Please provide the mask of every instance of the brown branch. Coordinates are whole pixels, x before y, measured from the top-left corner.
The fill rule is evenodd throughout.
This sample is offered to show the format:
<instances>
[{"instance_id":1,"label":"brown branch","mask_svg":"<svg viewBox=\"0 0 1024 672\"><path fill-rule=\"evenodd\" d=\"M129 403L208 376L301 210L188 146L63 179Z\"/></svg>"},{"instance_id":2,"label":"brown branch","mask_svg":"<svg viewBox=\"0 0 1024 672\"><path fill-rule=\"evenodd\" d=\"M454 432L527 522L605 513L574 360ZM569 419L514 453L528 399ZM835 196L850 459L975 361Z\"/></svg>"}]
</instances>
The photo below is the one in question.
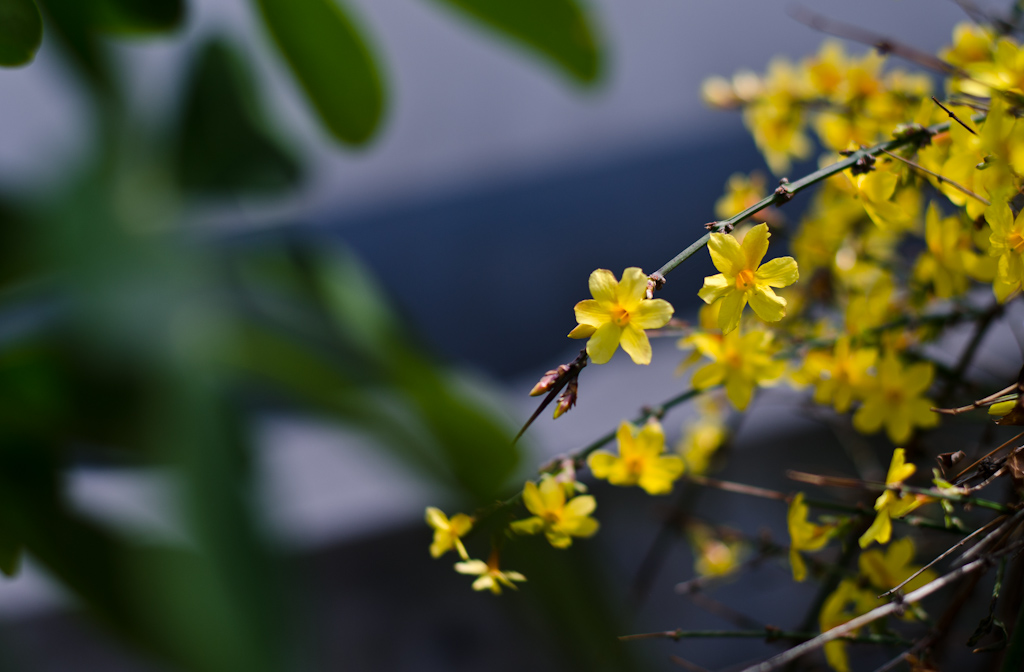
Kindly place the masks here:
<instances>
[{"instance_id":1,"label":"brown branch","mask_svg":"<svg viewBox=\"0 0 1024 672\"><path fill-rule=\"evenodd\" d=\"M941 183L948 184L963 193L981 202L987 206L991 205L990 201L982 197L969 189L950 179L940 174L930 170L911 160L884 149L881 151L891 157L903 162L917 170L933 177Z\"/></svg>"}]
</instances>

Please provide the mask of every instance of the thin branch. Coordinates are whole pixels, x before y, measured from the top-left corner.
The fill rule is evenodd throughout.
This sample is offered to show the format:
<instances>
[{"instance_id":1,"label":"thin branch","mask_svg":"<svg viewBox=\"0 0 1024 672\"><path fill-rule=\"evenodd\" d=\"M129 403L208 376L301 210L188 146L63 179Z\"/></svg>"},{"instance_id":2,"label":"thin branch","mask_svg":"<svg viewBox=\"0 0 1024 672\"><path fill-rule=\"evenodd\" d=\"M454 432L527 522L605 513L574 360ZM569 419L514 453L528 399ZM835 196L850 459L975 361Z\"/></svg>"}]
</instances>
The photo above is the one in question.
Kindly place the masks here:
<instances>
[{"instance_id":1,"label":"thin branch","mask_svg":"<svg viewBox=\"0 0 1024 672\"><path fill-rule=\"evenodd\" d=\"M785 631L771 627L758 630L685 630L664 631L620 636L618 641L629 641L651 639L671 639L675 641L690 638L733 638L764 639L768 642L783 640L795 640L804 641L811 640L817 636L815 633ZM875 644L910 644L907 640L887 635L870 634L859 636L842 636L844 640L852 643Z\"/></svg>"},{"instance_id":2,"label":"thin branch","mask_svg":"<svg viewBox=\"0 0 1024 672\"><path fill-rule=\"evenodd\" d=\"M882 149L883 153L902 162L923 173L930 175L942 183L948 184L963 193L981 202L987 206L991 205L990 201L972 191L956 182L940 174L930 170L911 160L889 151Z\"/></svg>"},{"instance_id":3,"label":"thin branch","mask_svg":"<svg viewBox=\"0 0 1024 672\"><path fill-rule=\"evenodd\" d=\"M949 117L959 124L973 135L977 135L977 132L960 119L957 115L944 105L936 98L933 95L931 98L933 102L945 111Z\"/></svg>"},{"instance_id":4,"label":"thin branch","mask_svg":"<svg viewBox=\"0 0 1024 672\"><path fill-rule=\"evenodd\" d=\"M994 519L965 537L941 554L915 572L899 584L891 589L877 596L879 600L895 593L916 578L925 571L936 564L940 561L954 552L959 548L984 531L995 524L1005 520L1006 516L1002 516Z\"/></svg>"},{"instance_id":5,"label":"thin branch","mask_svg":"<svg viewBox=\"0 0 1024 672\"><path fill-rule=\"evenodd\" d=\"M728 219L716 222L709 226L710 230L661 267L657 273L664 277L708 243L711 233L731 230L735 225L771 205L781 205L788 201L796 194L830 177L856 165L866 157L879 155L883 150L893 150L914 143L919 143L935 134L949 130L949 121L902 135L893 139L868 148L863 148L853 152L842 160L809 174L794 182L784 181L773 193Z\"/></svg>"},{"instance_id":6,"label":"thin branch","mask_svg":"<svg viewBox=\"0 0 1024 672\"><path fill-rule=\"evenodd\" d=\"M948 75L962 76L966 75L959 68L938 58L933 55L854 25L826 17L801 6L790 7L787 13L791 18L820 32L874 47L880 54L892 54L911 62Z\"/></svg>"},{"instance_id":7,"label":"thin branch","mask_svg":"<svg viewBox=\"0 0 1024 672\"><path fill-rule=\"evenodd\" d=\"M747 668L742 672L770 672L810 652L820 648L829 642L847 637L860 628L888 615L902 611L906 605L917 602L968 574L988 567L991 562L987 559L980 559L953 571L908 594L901 600L888 603L829 630L782 653L756 665Z\"/></svg>"}]
</instances>

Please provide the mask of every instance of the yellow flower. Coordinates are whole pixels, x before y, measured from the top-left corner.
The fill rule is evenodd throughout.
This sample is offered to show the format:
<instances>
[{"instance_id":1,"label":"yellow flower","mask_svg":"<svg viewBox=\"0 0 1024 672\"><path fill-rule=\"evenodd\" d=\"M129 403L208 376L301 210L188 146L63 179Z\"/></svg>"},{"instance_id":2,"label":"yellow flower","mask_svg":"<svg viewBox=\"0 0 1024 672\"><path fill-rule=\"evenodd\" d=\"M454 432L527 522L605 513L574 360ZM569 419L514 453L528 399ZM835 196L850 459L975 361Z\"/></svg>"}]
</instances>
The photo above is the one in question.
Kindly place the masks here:
<instances>
[{"instance_id":1,"label":"yellow flower","mask_svg":"<svg viewBox=\"0 0 1024 672\"><path fill-rule=\"evenodd\" d=\"M686 471L692 474L701 475L707 472L713 455L724 442L728 434L725 424L716 405L712 403L701 403L699 419L685 427L683 436L677 447L677 452L682 456Z\"/></svg>"},{"instance_id":2,"label":"yellow flower","mask_svg":"<svg viewBox=\"0 0 1024 672\"><path fill-rule=\"evenodd\" d=\"M720 273L705 278L704 285L698 294L708 305L722 300L718 321L719 328L725 333L733 331L738 325L744 306L749 302L757 315L764 321L773 322L781 320L786 314L786 300L776 295L772 289L791 285L798 280L798 268L795 260L791 257L778 258L761 265L762 260L768 249L769 232L766 224L760 224L750 229L744 238L742 245L730 234L712 233L708 245L712 261Z\"/></svg>"},{"instance_id":3,"label":"yellow flower","mask_svg":"<svg viewBox=\"0 0 1024 672\"><path fill-rule=\"evenodd\" d=\"M824 602L819 617L820 630L824 632L843 624L873 609L878 604L874 594L859 587L855 579L843 579L832 594ZM837 672L850 672L849 663L846 651L846 642L840 639L825 643L824 650L828 664ZM849 634L854 637L859 630L854 630Z\"/></svg>"},{"instance_id":4,"label":"yellow flower","mask_svg":"<svg viewBox=\"0 0 1024 672\"><path fill-rule=\"evenodd\" d=\"M931 363L920 362L904 368L893 352L889 350L878 367L878 375L874 384L865 391L863 403L853 416L853 425L858 431L868 434L876 432L884 425L892 443L901 444L909 439L914 427L931 427L938 424L938 416L930 410L935 405L923 395L931 385L934 371Z\"/></svg>"},{"instance_id":5,"label":"yellow flower","mask_svg":"<svg viewBox=\"0 0 1024 672\"><path fill-rule=\"evenodd\" d=\"M715 535L711 529L704 525L696 524L690 526L689 535L695 554L695 571L700 576L724 576L733 572L738 568L747 550L739 539L729 539Z\"/></svg>"},{"instance_id":6,"label":"yellow flower","mask_svg":"<svg viewBox=\"0 0 1024 672\"><path fill-rule=\"evenodd\" d=\"M878 549L862 552L858 562L861 575L867 578L874 587L880 591L888 591L900 584L921 567L911 564L915 554L914 543L909 536L893 542L884 553ZM910 592L935 579L937 575L932 570L925 570L901 590Z\"/></svg>"},{"instance_id":7,"label":"yellow flower","mask_svg":"<svg viewBox=\"0 0 1024 672\"><path fill-rule=\"evenodd\" d=\"M594 496L585 495L566 500L566 486L550 475L545 475L542 479L539 487L531 481L526 483L523 492L523 504L535 516L511 523L511 530L521 534L537 534L543 530L550 544L557 548L566 548L571 545L573 536L580 537L590 537L598 530L599 522L589 517L596 507Z\"/></svg>"},{"instance_id":8,"label":"yellow flower","mask_svg":"<svg viewBox=\"0 0 1024 672\"><path fill-rule=\"evenodd\" d=\"M610 271L603 269L596 270L590 275L589 286L593 298L576 303L575 313L578 326L567 335L574 339L589 338L586 348L588 354L594 363L601 364L608 362L620 344L636 364L649 364L651 360L651 347L644 329L657 329L668 323L674 311L667 301L660 299L645 299L648 279L640 268L630 267L623 272L622 281L618 282Z\"/></svg>"},{"instance_id":9,"label":"yellow flower","mask_svg":"<svg viewBox=\"0 0 1024 672\"><path fill-rule=\"evenodd\" d=\"M925 236L927 250L921 254L915 266L914 275L917 280L933 285L935 296L943 299L961 295L968 289L970 277L991 280L993 276L990 260L974 253L971 232L963 226L959 218L954 216L941 219L937 207L932 202L927 209Z\"/></svg>"},{"instance_id":10,"label":"yellow flower","mask_svg":"<svg viewBox=\"0 0 1024 672\"><path fill-rule=\"evenodd\" d=\"M848 176L854 188L855 197L859 199L867 215L882 230L903 230L913 225L913 218L898 201L893 200L899 180L898 175L882 168L877 169L855 176Z\"/></svg>"},{"instance_id":11,"label":"yellow flower","mask_svg":"<svg viewBox=\"0 0 1024 672\"><path fill-rule=\"evenodd\" d=\"M1006 302L1009 297L1020 291L1024 280L1024 262L1021 257L1024 252L1024 210L1014 218L1009 205L1005 200L999 199L985 210L985 217L991 227L990 248L989 253L998 258L993 288L996 299L1001 303Z\"/></svg>"},{"instance_id":12,"label":"yellow flower","mask_svg":"<svg viewBox=\"0 0 1024 672\"><path fill-rule=\"evenodd\" d=\"M800 492L796 494L789 506L787 521L791 541L789 554L794 580L801 582L805 580L807 571L806 566L799 552L804 551L810 552L819 550L824 547L834 534L837 525L821 525L808 522L808 507L804 502L804 493Z\"/></svg>"},{"instance_id":13,"label":"yellow flower","mask_svg":"<svg viewBox=\"0 0 1024 672\"><path fill-rule=\"evenodd\" d=\"M651 495L667 494L671 491L673 483L684 471L684 463L679 456L663 455L665 439L661 425L652 419L638 430L628 422L621 422L617 432L619 456L603 451L597 451L589 456L588 465L596 478L607 479L610 484L621 486L638 485Z\"/></svg>"},{"instance_id":14,"label":"yellow flower","mask_svg":"<svg viewBox=\"0 0 1024 672\"><path fill-rule=\"evenodd\" d=\"M437 558L454 548L465 561L469 558L461 539L472 529L473 518L467 515L458 513L449 520L443 512L434 507L427 507L425 516L426 521L434 530L434 537L430 549L432 557Z\"/></svg>"},{"instance_id":15,"label":"yellow flower","mask_svg":"<svg viewBox=\"0 0 1024 672\"><path fill-rule=\"evenodd\" d=\"M890 541L892 528L891 518L900 518L908 514L922 504L928 501L927 497L910 494L899 495L893 490L887 489L876 499L875 508L877 512L876 519L869 528L860 538L859 543L862 548L866 548L873 540L884 545ZM886 485L899 485L917 470L914 464L905 462L905 450L897 447L894 452L886 479Z\"/></svg>"},{"instance_id":16,"label":"yellow flower","mask_svg":"<svg viewBox=\"0 0 1024 672\"><path fill-rule=\"evenodd\" d=\"M800 381L815 385L814 401L819 404L832 404L837 412L846 413L850 408L854 400L860 397L870 378L869 370L875 365L877 353L874 349L866 348L851 349L849 338L843 337L837 340L832 353L821 351L812 351L805 357L804 365L799 373Z\"/></svg>"},{"instance_id":17,"label":"yellow flower","mask_svg":"<svg viewBox=\"0 0 1024 672\"><path fill-rule=\"evenodd\" d=\"M724 383L728 397L738 410L744 410L749 403L756 387L771 385L781 377L785 370L785 362L773 359L777 349L773 344L773 336L770 332L755 330L743 335L737 330L722 336L704 333L693 334L689 340L699 352L713 361L695 372L691 384L698 389L705 389Z\"/></svg>"},{"instance_id":18,"label":"yellow flower","mask_svg":"<svg viewBox=\"0 0 1024 672\"><path fill-rule=\"evenodd\" d=\"M503 571L499 569L497 552L492 554L488 562L474 559L456 563L455 570L460 573L479 576L472 585L473 589L478 591L489 590L496 595L501 595L503 585L509 588L517 589L513 581L522 582L527 580L521 573L513 571Z\"/></svg>"},{"instance_id":19,"label":"yellow flower","mask_svg":"<svg viewBox=\"0 0 1024 672\"><path fill-rule=\"evenodd\" d=\"M715 202L715 216L723 220L740 213L764 198L766 194L765 187L765 177L760 173L754 172L749 177L741 173L735 173L729 177L726 187L726 193ZM779 210L766 208L751 217L757 221L764 222L775 221L779 219Z\"/></svg>"}]
</instances>

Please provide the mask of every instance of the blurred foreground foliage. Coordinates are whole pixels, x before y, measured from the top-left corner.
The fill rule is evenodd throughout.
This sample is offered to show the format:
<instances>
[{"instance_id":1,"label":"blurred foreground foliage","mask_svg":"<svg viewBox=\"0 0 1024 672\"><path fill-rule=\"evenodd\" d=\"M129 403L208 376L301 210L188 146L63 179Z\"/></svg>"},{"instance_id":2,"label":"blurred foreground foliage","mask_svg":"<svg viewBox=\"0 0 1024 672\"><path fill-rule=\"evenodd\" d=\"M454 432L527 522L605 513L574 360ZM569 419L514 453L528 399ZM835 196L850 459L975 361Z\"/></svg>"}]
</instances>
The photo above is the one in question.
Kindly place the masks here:
<instances>
[{"instance_id":1,"label":"blurred foreground foliage","mask_svg":"<svg viewBox=\"0 0 1024 672\"><path fill-rule=\"evenodd\" d=\"M0 4L0 66L29 64L43 40L55 39L85 87L94 119L91 157L68 169L60 182L28 198L0 188L0 397L0 571L13 576L27 552L121 639L183 670L288 670L296 658L279 552L266 534L255 487L256 419L270 411L319 415L367 434L409 466L472 506L493 502L518 465L509 427L410 339L365 268L335 241L296 226L233 236L201 224L205 209L245 195L265 199L293 194L304 174L301 159L277 136L242 53L227 40L215 38L197 47L173 118L161 128L128 115L109 36L147 36L180 29L188 12L182 0L3 0ZM253 5L326 129L343 144L360 145L376 134L386 107L385 84L369 38L343 5L333 0L259 0ZM82 461L112 466L155 467L173 474L185 539L141 538L83 515L68 501L64 474ZM468 0L444 3L503 33L582 84L597 80L600 54L590 21L574 0L521 5ZM576 575L558 581L547 602L597 618L586 580ZM541 11L558 18L554 23L535 20ZM592 641L597 629L579 635Z\"/></svg>"}]
</instances>

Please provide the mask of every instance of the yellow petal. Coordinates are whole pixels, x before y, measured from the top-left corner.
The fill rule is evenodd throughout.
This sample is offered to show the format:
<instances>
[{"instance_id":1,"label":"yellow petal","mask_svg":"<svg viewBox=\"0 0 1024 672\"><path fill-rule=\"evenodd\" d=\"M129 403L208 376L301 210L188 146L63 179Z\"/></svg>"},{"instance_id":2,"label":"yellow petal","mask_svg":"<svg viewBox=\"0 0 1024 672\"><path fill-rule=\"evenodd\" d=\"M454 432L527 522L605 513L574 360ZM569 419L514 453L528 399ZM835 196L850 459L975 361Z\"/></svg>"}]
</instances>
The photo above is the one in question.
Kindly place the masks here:
<instances>
[{"instance_id":1,"label":"yellow petal","mask_svg":"<svg viewBox=\"0 0 1024 672\"><path fill-rule=\"evenodd\" d=\"M730 333L738 327L743 309L747 301L746 293L735 291L725 296L722 300L718 318L718 324L724 335Z\"/></svg>"},{"instance_id":2,"label":"yellow petal","mask_svg":"<svg viewBox=\"0 0 1024 672\"><path fill-rule=\"evenodd\" d=\"M586 324L579 324L567 335L569 338L578 339L588 338L594 334L596 330L596 327Z\"/></svg>"},{"instance_id":3,"label":"yellow petal","mask_svg":"<svg viewBox=\"0 0 1024 672\"><path fill-rule=\"evenodd\" d=\"M435 507L427 507L425 513L426 522L433 528L438 529L447 530L449 526L449 521L442 511Z\"/></svg>"},{"instance_id":4,"label":"yellow petal","mask_svg":"<svg viewBox=\"0 0 1024 672\"><path fill-rule=\"evenodd\" d=\"M533 535L539 533L544 527L545 523L542 518L536 516L510 523L510 529L515 533L527 535Z\"/></svg>"},{"instance_id":5,"label":"yellow petal","mask_svg":"<svg viewBox=\"0 0 1024 672\"><path fill-rule=\"evenodd\" d=\"M474 522L472 517L461 513L452 517L450 521L450 526L452 533L458 536L464 536L471 530L473 522Z\"/></svg>"},{"instance_id":6,"label":"yellow petal","mask_svg":"<svg viewBox=\"0 0 1024 672\"><path fill-rule=\"evenodd\" d=\"M799 276L797 262L791 257L787 256L770 260L758 268L755 274L755 283L778 288L789 286L798 280Z\"/></svg>"},{"instance_id":7,"label":"yellow petal","mask_svg":"<svg viewBox=\"0 0 1024 672\"><path fill-rule=\"evenodd\" d=\"M645 298L648 279L639 267L629 267L624 270L621 281L618 288L618 303L628 312L632 314L641 301Z\"/></svg>"},{"instance_id":8,"label":"yellow petal","mask_svg":"<svg viewBox=\"0 0 1024 672\"><path fill-rule=\"evenodd\" d=\"M611 320L611 316L609 308L605 304L593 299L587 299L577 303L574 308L575 316L578 323L592 326L596 328Z\"/></svg>"},{"instance_id":9,"label":"yellow petal","mask_svg":"<svg viewBox=\"0 0 1024 672\"><path fill-rule=\"evenodd\" d=\"M933 367L930 363L924 362L919 362L910 366L905 370L903 382L903 388L907 396L916 396L921 394L926 391L931 384L933 377Z\"/></svg>"},{"instance_id":10,"label":"yellow petal","mask_svg":"<svg viewBox=\"0 0 1024 672\"><path fill-rule=\"evenodd\" d=\"M786 309L787 303L786 299L775 294L773 290L769 287L755 286L749 297L751 306L758 317L767 322L775 322L781 320L786 314Z\"/></svg>"},{"instance_id":11,"label":"yellow petal","mask_svg":"<svg viewBox=\"0 0 1024 672\"><path fill-rule=\"evenodd\" d=\"M561 512L565 504L565 492L561 484L557 482L555 478L548 475L543 477L543 479L539 488L539 493L544 505L545 513L550 512ZM535 512L543 516L543 513Z\"/></svg>"},{"instance_id":12,"label":"yellow petal","mask_svg":"<svg viewBox=\"0 0 1024 672\"><path fill-rule=\"evenodd\" d=\"M652 459L664 451L664 432L662 426L657 421L652 419L644 424L636 434L633 455L642 455Z\"/></svg>"},{"instance_id":13,"label":"yellow petal","mask_svg":"<svg viewBox=\"0 0 1024 672\"><path fill-rule=\"evenodd\" d=\"M700 390L707 389L721 383L726 378L727 369L725 364L715 362L707 365L696 371L692 378L691 383L694 388Z\"/></svg>"},{"instance_id":14,"label":"yellow petal","mask_svg":"<svg viewBox=\"0 0 1024 672\"><path fill-rule=\"evenodd\" d=\"M630 311L630 323L641 329L656 329L665 326L670 320L674 311L673 306L667 301L662 299L642 300L637 307Z\"/></svg>"},{"instance_id":15,"label":"yellow petal","mask_svg":"<svg viewBox=\"0 0 1024 672\"><path fill-rule=\"evenodd\" d=\"M590 515L596 508L596 501L594 497L590 495L583 495L574 498L567 503L565 507L565 513L567 517L578 518L582 518Z\"/></svg>"},{"instance_id":16,"label":"yellow petal","mask_svg":"<svg viewBox=\"0 0 1024 672\"><path fill-rule=\"evenodd\" d=\"M884 509L878 512L875 520L866 532L859 538L859 544L861 548L865 548L870 545L873 541L877 541L881 544L887 544L890 538L892 526L890 517L888 511Z\"/></svg>"},{"instance_id":17,"label":"yellow petal","mask_svg":"<svg viewBox=\"0 0 1024 672\"><path fill-rule=\"evenodd\" d=\"M752 397L755 386L753 382L742 376L730 376L726 382L726 392L728 398L738 410L742 411L746 409L749 404Z\"/></svg>"},{"instance_id":18,"label":"yellow petal","mask_svg":"<svg viewBox=\"0 0 1024 672\"><path fill-rule=\"evenodd\" d=\"M609 453L603 451L599 451L591 454L588 458L587 463L591 471L595 478L606 479L619 458Z\"/></svg>"},{"instance_id":19,"label":"yellow petal","mask_svg":"<svg viewBox=\"0 0 1024 672\"><path fill-rule=\"evenodd\" d=\"M766 253L768 249L770 235L767 224L762 223L750 229L745 236L742 245L745 263L745 268L751 270L757 269Z\"/></svg>"},{"instance_id":20,"label":"yellow petal","mask_svg":"<svg viewBox=\"0 0 1024 672\"><path fill-rule=\"evenodd\" d=\"M531 513L542 517L546 512L543 500L539 490L534 482L528 481L524 486L522 499L525 506Z\"/></svg>"},{"instance_id":21,"label":"yellow petal","mask_svg":"<svg viewBox=\"0 0 1024 672\"><path fill-rule=\"evenodd\" d=\"M480 560L469 560L467 561L459 562L454 565L455 570L459 573L471 575L477 575L484 574L488 571L488 567L486 563Z\"/></svg>"},{"instance_id":22,"label":"yellow petal","mask_svg":"<svg viewBox=\"0 0 1024 672\"><path fill-rule=\"evenodd\" d=\"M652 356L652 349L648 338L645 332L632 323L621 329L620 342L623 349L630 356L634 363L641 365L646 365L650 364Z\"/></svg>"},{"instance_id":23,"label":"yellow petal","mask_svg":"<svg viewBox=\"0 0 1024 672\"><path fill-rule=\"evenodd\" d=\"M618 284L613 273L606 269L597 269L590 274L589 281L589 288L594 300L603 303L613 303L617 300Z\"/></svg>"},{"instance_id":24,"label":"yellow petal","mask_svg":"<svg viewBox=\"0 0 1024 672\"><path fill-rule=\"evenodd\" d=\"M708 247L714 266L722 273L733 276L745 267L745 259L739 243L732 235L719 233L712 233L709 240Z\"/></svg>"},{"instance_id":25,"label":"yellow petal","mask_svg":"<svg viewBox=\"0 0 1024 672\"><path fill-rule=\"evenodd\" d=\"M723 274L719 274L705 277L703 286L698 292L698 296L707 304L711 304L727 295L731 292L736 291L734 282L730 282L728 278Z\"/></svg>"},{"instance_id":26,"label":"yellow petal","mask_svg":"<svg viewBox=\"0 0 1024 672\"><path fill-rule=\"evenodd\" d=\"M600 326L591 337L587 343L586 350L592 361L596 364L603 364L608 362L618 348L622 332L622 328L612 322L608 322Z\"/></svg>"},{"instance_id":27,"label":"yellow petal","mask_svg":"<svg viewBox=\"0 0 1024 672\"><path fill-rule=\"evenodd\" d=\"M791 547L789 552L789 556L794 580L798 582L803 582L806 578L807 572L806 565L798 551L795 548Z\"/></svg>"}]
</instances>

